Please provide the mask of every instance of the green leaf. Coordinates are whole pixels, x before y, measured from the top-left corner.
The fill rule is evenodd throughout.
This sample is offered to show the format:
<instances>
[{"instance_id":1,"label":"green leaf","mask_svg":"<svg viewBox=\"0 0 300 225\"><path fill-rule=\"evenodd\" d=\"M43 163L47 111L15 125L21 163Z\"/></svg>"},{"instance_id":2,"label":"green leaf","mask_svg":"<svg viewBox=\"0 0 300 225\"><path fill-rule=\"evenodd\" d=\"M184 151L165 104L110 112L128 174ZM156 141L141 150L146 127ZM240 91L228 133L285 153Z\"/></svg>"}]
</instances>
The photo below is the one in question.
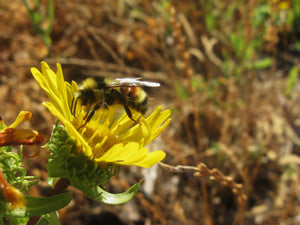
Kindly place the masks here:
<instances>
[{"instance_id":1,"label":"green leaf","mask_svg":"<svg viewBox=\"0 0 300 225\"><path fill-rule=\"evenodd\" d=\"M286 84L285 92L284 92L286 96L290 95L290 94L296 83L298 79L298 72L299 74L298 68L299 67L295 66L291 68L288 75L287 86Z\"/></svg>"},{"instance_id":2,"label":"green leaf","mask_svg":"<svg viewBox=\"0 0 300 225\"><path fill-rule=\"evenodd\" d=\"M205 25L207 30L211 32L215 29L216 23L216 15L215 17L214 13L208 13L207 15L206 13L205 20Z\"/></svg>"},{"instance_id":3,"label":"green leaf","mask_svg":"<svg viewBox=\"0 0 300 225\"><path fill-rule=\"evenodd\" d=\"M68 205L69 203L72 199L73 195L71 192L66 192L68 193L64 193L49 197L34 197L26 196L26 198L27 202L26 207L20 209L16 209L10 212L11 215L17 218L18 217L27 217L38 216L53 212Z\"/></svg>"},{"instance_id":4,"label":"green leaf","mask_svg":"<svg viewBox=\"0 0 300 225\"><path fill-rule=\"evenodd\" d=\"M106 204L110 204L112 205L119 204L123 204L129 201L134 198L139 189L140 186L143 180L141 180L136 184L131 187L131 188L126 191L122 193L117 194L113 194L105 191L101 188L99 186L92 188L88 189L86 188L85 190L81 188L80 188L88 197L97 199L102 202Z\"/></svg>"},{"instance_id":5,"label":"green leaf","mask_svg":"<svg viewBox=\"0 0 300 225\"><path fill-rule=\"evenodd\" d=\"M294 32L295 34L300 31L300 4L299 5L300 1L298 0L293 0L293 4L292 2L293 8L293 24Z\"/></svg>"},{"instance_id":6,"label":"green leaf","mask_svg":"<svg viewBox=\"0 0 300 225\"><path fill-rule=\"evenodd\" d=\"M54 1L52 0L50 0L48 4L49 4L48 6L48 10L49 16L48 14L49 21L50 21L46 31L48 35L50 35L54 19L55 19L55 10Z\"/></svg>"},{"instance_id":7,"label":"green leaf","mask_svg":"<svg viewBox=\"0 0 300 225\"><path fill-rule=\"evenodd\" d=\"M175 84L175 91L178 96L184 101L187 101L189 98L189 94L187 89L183 86L177 82Z\"/></svg>"},{"instance_id":8,"label":"green leaf","mask_svg":"<svg viewBox=\"0 0 300 225\"><path fill-rule=\"evenodd\" d=\"M38 225L60 225L62 224L58 217L57 213L55 212L53 212L42 216L41 217L37 223L35 224Z\"/></svg>"},{"instance_id":9,"label":"green leaf","mask_svg":"<svg viewBox=\"0 0 300 225\"><path fill-rule=\"evenodd\" d=\"M268 57L258 60L255 61L250 63L246 63L245 67L248 69L256 69L260 70L261 69L265 69L271 66L272 64L272 59L271 57Z\"/></svg>"},{"instance_id":10,"label":"green leaf","mask_svg":"<svg viewBox=\"0 0 300 225\"><path fill-rule=\"evenodd\" d=\"M251 22L252 25L256 28L258 28L269 19L270 15L270 6L267 1L262 4L258 6L260 7L255 7L252 13L253 13L253 18Z\"/></svg>"},{"instance_id":11,"label":"green leaf","mask_svg":"<svg viewBox=\"0 0 300 225\"><path fill-rule=\"evenodd\" d=\"M229 36L231 44L235 52L236 57L238 57L238 58L242 57L243 49L245 44L245 40L242 36L235 33L231 33Z\"/></svg>"},{"instance_id":12,"label":"green leaf","mask_svg":"<svg viewBox=\"0 0 300 225\"><path fill-rule=\"evenodd\" d=\"M64 207L69 204L69 203L72 199L73 195L71 192L67 192L49 197L27 197L26 212L26 216L36 216L41 215L52 212Z\"/></svg>"},{"instance_id":13,"label":"green leaf","mask_svg":"<svg viewBox=\"0 0 300 225\"><path fill-rule=\"evenodd\" d=\"M300 41L296 41L296 44L295 42L294 47L296 51L300 51Z\"/></svg>"},{"instance_id":14,"label":"green leaf","mask_svg":"<svg viewBox=\"0 0 300 225\"><path fill-rule=\"evenodd\" d=\"M171 6L172 2L171 0L162 0L164 1L160 1L162 2L160 3L162 7L162 8L167 9Z\"/></svg>"}]
</instances>

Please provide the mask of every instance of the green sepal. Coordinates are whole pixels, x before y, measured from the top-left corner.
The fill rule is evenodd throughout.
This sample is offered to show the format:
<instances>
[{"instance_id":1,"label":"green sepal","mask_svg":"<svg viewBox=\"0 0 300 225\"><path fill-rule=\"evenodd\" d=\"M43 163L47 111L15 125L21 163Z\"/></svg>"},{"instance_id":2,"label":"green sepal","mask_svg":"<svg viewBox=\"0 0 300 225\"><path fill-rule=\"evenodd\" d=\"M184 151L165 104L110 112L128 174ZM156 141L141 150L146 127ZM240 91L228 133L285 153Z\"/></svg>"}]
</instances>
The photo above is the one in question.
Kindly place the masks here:
<instances>
[{"instance_id":1,"label":"green sepal","mask_svg":"<svg viewBox=\"0 0 300 225\"><path fill-rule=\"evenodd\" d=\"M4 147L0 147L0 167L8 183L9 183L13 186L22 191L25 190L28 194L28 188L33 185L39 182L38 177L36 176L27 176L26 174L26 170L22 165L22 146L20 146L18 153L12 151L12 146L2 146Z\"/></svg>"},{"instance_id":2,"label":"green sepal","mask_svg":"<svg viewBox=\"0 0 300 225\"><path fill-rule=\"evenodd\" d=\"M123 204L129 201L134 198L137 193L142 182L142 180L141 180L126 191L122 193L117 194L113 194L105 191L99 187L98 188L100 194L96 199L106 204L110 204L112 205L119 204Z\"/></svg>"},{"instance_id":3,"label":"green sepal","mask_svg":"<svg viewBox=\"0 0 300 225\"><path fill-rule=\"evenodd\" d=\"M0 116L0 130L1 130L7 127L7 126L1 118Z\"/></svg>"},{"instance_id":4,"label":"green sepal","mask_svg":"<svg viewBox=\"0 0 300 225\"><path fill-rule=\"evenodd\" d=\"M55 125L49 143L46 145L51 153L49 157L49 161L46 167L48 171L49 177L53 177L68 178L73 185L78 181L87 186L92 187L94 186L103 185L111 179L111 177L119 173L120 167L116 165L110 164L103 165L95 162L82 153L78 152L78 150L74 140L70 137L63 125Z\"/></svg>"},{"instance_id":5,"label":"green sepal","mask_svg":"<svg viewBox=\"0 0 300 225\"><path fill-rule=\"evenodd\" d=\"M89 197L95 199L107 204L122 204L132 199L136 194L140 186L142 181L139 182L123 193L117 194L108 193L99 186L102 186L111 179L111 177L119 173L120 166L112 164L99 164L90 159L82 153L79 153L74 140L70 137L68 133L62 125L54 126L50 140L47 145L48 148L51 153L49 157L49 161L46 166L48 171L49 177L55 177L66 178L70 181L72 185L84 192Z\"/></svg>"},{"instance_id":6,"label":"green sepal","mask_svg":"<svg viewBox=\"0 0 300 225\"><path fill-rule=\"evenodd\" d=\"M76 146L74 140L71 139L65 130L63 126L59 125L56 124L53 129L50 140L46 145L51 153L49 157L49 160L46 166L46 167L48 171L48 176L51 177L58 177L67 178L67 167L66 162L70 156L72 151L75 151Z\"/></svg>"},{"instance_id":7,"label":"green sepal","mask_svg":"<svg viewBox=\"0 0 300 225\"><path fill-rule=\"evenodd\" d=\"M126 191L122 193L116 194L114 194L107 192L98 186L88 188L83 186L79 187L78 188L84 192L88 197L96 199L106 204L114 205L119 204L123 204L129 201L134 198L139 189L140 186L143 180L140 180L139 182L134 185L129 189Z\"/></svg>"},{"instance_id":8,"label":"green sepal","mask_svg":"<svg viewBox=\"0 0 300 225\"><path fill-rule=\"evenodd\" d=\"M53 212L62 208L69 204L73 197L73 195L71 192L67 192L49 197L34 197L26 196L26 202L27 200L26 206L20 209L16 209L9 212L10 216L12 216L16 218L21 217L27 217L38 216Z\"/></svg>"}]
</instances>

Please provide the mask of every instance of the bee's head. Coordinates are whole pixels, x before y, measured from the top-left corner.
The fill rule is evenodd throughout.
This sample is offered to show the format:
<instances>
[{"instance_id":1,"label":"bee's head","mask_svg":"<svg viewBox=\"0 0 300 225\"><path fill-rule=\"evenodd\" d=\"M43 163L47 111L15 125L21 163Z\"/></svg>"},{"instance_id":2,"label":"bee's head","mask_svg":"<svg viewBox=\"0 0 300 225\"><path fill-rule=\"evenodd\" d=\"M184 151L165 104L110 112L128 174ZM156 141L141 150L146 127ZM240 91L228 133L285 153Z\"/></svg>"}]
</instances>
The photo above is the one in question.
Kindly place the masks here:
<instances>
[{"instance_id":1,"label":"bee's head","mask_svg":"<svg viewBox=\"0 0 300 225\"><path fill-rule=\"evenodd\" d=\"M97 82L92 78L89 78L85 80L79 88L79 90L74 94L74 98L77 102L79 100L81 104L85 106L89 106L96 102L97 100L97 98L94 90L97 86Z\"/></svg>"},{"instance_id":2,"label":"bee's head","mask_svg":"<svg viewBox=\"0 0 300 225\"><path fill-rule=\"evenodd\" d=\"M87 78L82 84L79 88L80 90L91 89L96 89L98 84L97 85L97 81L93 78Z\"/></svg>"},{"instance_id":3,"label":"bee's head","mask_svg":"<svg viewBox=\"0 0 300 225\"><path fill-rule=\"evenodd\" d=\"M96 102L97 100L94 90L95 89L81 89L83 90L79 90L77 94L74 97L79 100L81 104L85 106L89 106Z\"/></svg>"}]
</instances>

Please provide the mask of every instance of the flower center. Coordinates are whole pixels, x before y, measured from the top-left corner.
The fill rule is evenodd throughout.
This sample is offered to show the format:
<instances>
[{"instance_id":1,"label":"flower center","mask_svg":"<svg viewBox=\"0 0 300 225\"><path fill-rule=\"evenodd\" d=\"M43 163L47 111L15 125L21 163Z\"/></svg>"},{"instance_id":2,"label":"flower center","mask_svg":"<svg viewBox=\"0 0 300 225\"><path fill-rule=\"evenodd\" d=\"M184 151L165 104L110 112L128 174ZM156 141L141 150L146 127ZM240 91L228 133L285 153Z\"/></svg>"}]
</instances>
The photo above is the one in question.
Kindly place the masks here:
<instances>
[{"instance_id":1,"label":"flower center","mask_svg":"<svg viewBox=\"0 0 300 225\"><path fill-rule=\"evenodd\" d=\"M86 120L86 110L78 110L72 122L74 126L78 131L92 150L92 158L95 159L100 157L104 155L110 148L119 143L116 134L111 131L110 128L112 120L110 117L115 117L115 110L110 111L106 109L100 109L95 112L95 114L92 119L85 124ZM83 126L81 125L86 124Z\"/></svg>"},{"instance_id":2,"label":"flower center","mask_svg":"<svg viewBox=\"0 0 300 225\"><path fill-rule=\"evenodd\" d=\"M92 148L93 152L93 158L98 158L105 154L110 148L119 142L114 134L111 133L108 127L102 124L97 123L97 121L91 121L91 122L87 124L85 128L82 129L82 133L83 138L87 141L88 145Z\"/></svg>"}]
</instances>

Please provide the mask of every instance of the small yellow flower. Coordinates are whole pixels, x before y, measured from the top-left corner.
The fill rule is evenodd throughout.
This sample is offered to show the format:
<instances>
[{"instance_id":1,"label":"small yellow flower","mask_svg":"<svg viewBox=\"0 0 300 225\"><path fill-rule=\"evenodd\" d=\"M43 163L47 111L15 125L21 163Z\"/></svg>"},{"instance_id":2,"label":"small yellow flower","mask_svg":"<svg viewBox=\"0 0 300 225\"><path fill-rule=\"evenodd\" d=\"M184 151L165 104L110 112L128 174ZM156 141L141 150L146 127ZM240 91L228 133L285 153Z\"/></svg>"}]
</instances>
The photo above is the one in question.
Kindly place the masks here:
<instances>
[{"instance_id":1,"label":"small yellow flower","mask_svg":"<svg viewBox=\"0 0 300 225\"><path fill-rule=\"evenodd\" d=\"M10 126L6 127L1 122L0 127L0 139L0 146L19 145L38 145L42 143L43 139L43 135L38 132L34 130L28 129L18 129L16 128L21 122L30 120L31 116L31 112L25 111L21 111L18 116L17 118Z\"/></svg>"},{"instance_id":2,"label":"small yellow flower","mask_svg":"<svg viewBox=\"0 0 300 225\"><path fill-rule=\"evenodd\" d=\"M32 74L41 87L45 90L51 101L43 103L50 111L54 115L63 123L70 136L76 143L78 153L83 154L91 160L101 165L133 165L147 168L159 162L165 157L165 153L161 150L150 152L145 146L161 134L162 131L166 128L170 121L170 110L161 111L160 105L149 117L145 118L141 117L140 121L141 125L137 124L133 126L133 121L129 119L126 114L118 118L117 115L117 107L109 107L109 109L98 109L92 119L83 127L78 129L85 121L86 111L83 106L77 105L73 116L70 109L74 94L79 89L76 82L69 83L64 80L61 64L57 64L57 73L53 72L45 62L41 62L41 72L35 68L31 69ZM139 116L137 112L134 117Z\"/></svg>"},{"instance_id":3,"label":"small yellow flower","mask_svg":"<svg viewBox=\"0 0 300 225\"><path fill-rule=\"evenodd\" d=\"M279 9L284 10L291 8L292 2L291 0L272 0L272 3L278 6Z\"/></svg>"}]
</instances>

